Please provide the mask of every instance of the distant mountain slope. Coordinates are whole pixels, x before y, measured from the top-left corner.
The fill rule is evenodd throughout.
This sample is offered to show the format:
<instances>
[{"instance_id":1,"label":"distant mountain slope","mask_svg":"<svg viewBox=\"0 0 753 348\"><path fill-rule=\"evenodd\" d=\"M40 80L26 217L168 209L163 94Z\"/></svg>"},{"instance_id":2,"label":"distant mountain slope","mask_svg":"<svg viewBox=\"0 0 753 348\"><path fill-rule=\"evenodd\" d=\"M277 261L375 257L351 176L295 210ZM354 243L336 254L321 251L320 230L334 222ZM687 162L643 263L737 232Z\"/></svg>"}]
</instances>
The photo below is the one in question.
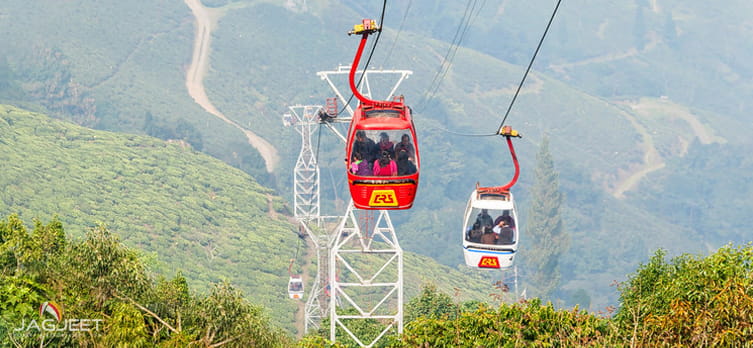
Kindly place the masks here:
<instances>
[{"instance_id":1,"label":"distant mountain slope","mask_svg":"<svg viewBox=\"0 0 753 348\"><path fill-rule=\"evenodd\" d=\"M286 298L288 260L295 256L299 241L286 216L285 203L246 174L192 148L184 143L163 141L148 137L91 130L7 105L0 105L0 162L4 165L0 175L0 215L19 214L26 222L36 218L46 221L55 213L73 236L82 235L85 229L102 222L127 244L144 251L160 274L171 277L180 269L197 290L207 289L208 283L226 279L239 286L250 301L266 306L272 312L274 319L291 329L295 304ZM463 288L462 299L486 300L492 286L476 274L463 274L424 257L408 255L406 259L406 297L418 293L421 279L437 282L440 288L450 292L454 287Z\"/></svg>"}]
</instances>

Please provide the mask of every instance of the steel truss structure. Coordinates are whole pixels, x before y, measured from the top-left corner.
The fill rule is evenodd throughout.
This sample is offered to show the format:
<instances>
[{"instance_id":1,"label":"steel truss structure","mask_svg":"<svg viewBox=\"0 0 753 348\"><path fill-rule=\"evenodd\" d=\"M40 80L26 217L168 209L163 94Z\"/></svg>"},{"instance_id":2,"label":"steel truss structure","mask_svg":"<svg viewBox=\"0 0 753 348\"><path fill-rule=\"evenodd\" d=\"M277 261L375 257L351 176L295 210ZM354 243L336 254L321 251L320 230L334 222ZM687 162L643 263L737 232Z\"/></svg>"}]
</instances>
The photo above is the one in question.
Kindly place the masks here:
<instances>
[{"instance_id":1,"label":"steel truss structure","mask_svg":"<svg viewBox=\"0 0 753 348\"><path fill-rule=\"evenodd\" d=\"M295 130L301 135L301 150L294 169L294 216L299 220L306 220L317 219L320 215L320 172L319 168L312 144L312 134L316 130L319 123L318 114L322 109L322 105L294 105L296 106L289 106L290 113L283 114L283 121L286 126L294 126Z\"/></svg>"},{"instance_id":2,"label":"steel truss structure","mask_svg":"<svg viewBox=\"0 0 753 348\"><path fill-rule=\"evenodd\" d=\"M399 244L388 211L381 210L371 230L371 211L356 210L351 202L337 229L338 233L329 256L330 271L329 276L333 299L339 306L330 306L330 341L336 341L339 329L362 347L371 347L387 333L393 330L398 333L403 332L403 252ZM379 333L373 337L368 337L368 332L353 330L365 326L375 328Z\"/></svg>"}]
</instances>

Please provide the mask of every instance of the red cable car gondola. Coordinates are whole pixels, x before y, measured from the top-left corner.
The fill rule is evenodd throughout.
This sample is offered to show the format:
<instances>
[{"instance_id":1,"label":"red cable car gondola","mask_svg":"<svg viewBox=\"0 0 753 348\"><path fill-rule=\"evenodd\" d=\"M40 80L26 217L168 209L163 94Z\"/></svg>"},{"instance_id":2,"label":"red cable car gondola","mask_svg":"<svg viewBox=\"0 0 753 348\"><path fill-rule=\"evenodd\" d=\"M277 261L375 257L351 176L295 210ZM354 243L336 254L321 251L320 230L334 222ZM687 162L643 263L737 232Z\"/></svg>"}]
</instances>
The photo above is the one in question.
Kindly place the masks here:
<instances>
[{"instance_id":1,"label":"red cable car gondola","mask_svg":"<svg viewBox=\"0 0 753 348\"><path fill-rule=\"evenodd\" d=\"M394 97L392 101L377 101L366 98L358 91L354 78L368 35L379 30L374 20L363 20L362 24L356 25L349 34L361 34L362 37L349 74L350 89L360 102L354 112L348 133L346 148L346 160L349 188L355 207L361 209L408 209L412 207L419 180L420 160L415 129L411 115L411 108L405 105L403 96ZM373 140L378 139L378 143Z\"/></svg>"}]
</instances>

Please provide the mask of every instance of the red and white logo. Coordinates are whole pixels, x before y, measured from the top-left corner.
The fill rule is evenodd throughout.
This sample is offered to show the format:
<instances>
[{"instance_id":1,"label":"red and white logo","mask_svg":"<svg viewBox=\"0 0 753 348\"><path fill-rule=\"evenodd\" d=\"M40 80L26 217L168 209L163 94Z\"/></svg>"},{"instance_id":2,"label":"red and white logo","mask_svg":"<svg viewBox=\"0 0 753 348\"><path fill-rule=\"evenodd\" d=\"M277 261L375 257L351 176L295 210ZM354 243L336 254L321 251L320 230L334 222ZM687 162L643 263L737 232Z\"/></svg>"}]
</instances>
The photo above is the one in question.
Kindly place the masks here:
<instances>
[{"instance_id":1,"label":"red and white logo","mask_svg":"<svg viewBox=\"0 0 753 348\"><path fill-rule=\"evenodd\" d=\"M48 313L52 315L58 322L60 322L62 317L61 311L59 310L57 305L53 302L44 302L40 307L39 311L40 315L40 316L44 316L44 313Z\"/></svg>"}]
</instances>

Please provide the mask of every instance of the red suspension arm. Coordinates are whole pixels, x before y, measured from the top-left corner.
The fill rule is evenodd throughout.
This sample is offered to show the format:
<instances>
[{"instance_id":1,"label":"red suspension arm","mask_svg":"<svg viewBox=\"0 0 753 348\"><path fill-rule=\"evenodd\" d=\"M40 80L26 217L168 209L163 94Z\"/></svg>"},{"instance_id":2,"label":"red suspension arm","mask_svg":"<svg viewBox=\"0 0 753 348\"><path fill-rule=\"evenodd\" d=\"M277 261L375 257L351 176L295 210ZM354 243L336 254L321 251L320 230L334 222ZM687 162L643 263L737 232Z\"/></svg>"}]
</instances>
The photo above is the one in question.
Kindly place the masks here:
<instances>
[{"instance_id":1,"label":"red suspension arm","mask_svg":"<svg viewBox=\"0 0 753 348\"><path fill-rule=\"evenodd\" d=\"M513 178L505 185L500 188L503 190L507 191L517 182L520 173L520 169L517 157L512 143L511 136L506 136L506 139L508 146L515 168L515 172Z\"/></svg>"},{"instance_id":2,"label":"red suspension arm","mask_svg":"<svg viewBox=\"0 0 753 348\"><path fill-rule=\"evenodd\" d=\"M513 177L506 185L493 187L478 187L477 183L477 194L494 194L507 195L511 187L515 185L519 177L520 171L519 164L512 141L511 137L520 137L517 131L513 130L510 126L506 126L501 129L500 134L506 137L507 144L514 164L515 172Z\"/></svg>"},{"instance_id":3,"label":"red suspension arm","mask_svg":"<svg viewBox=\"0 0 753 348\"><path fill-rule=\"evenodd\" d=\"M378 30L374 21L366 19L361 24L354 27L354 30L348 33L349 35L354 34L362 34L361 40L349 73L349 84L353 94L358 98L361 103L366 104L374 104L378 102L367 98L360 93L355 83L355 75L366 43L369 35L370 34Z\"/></svg>"}]
</instances>

